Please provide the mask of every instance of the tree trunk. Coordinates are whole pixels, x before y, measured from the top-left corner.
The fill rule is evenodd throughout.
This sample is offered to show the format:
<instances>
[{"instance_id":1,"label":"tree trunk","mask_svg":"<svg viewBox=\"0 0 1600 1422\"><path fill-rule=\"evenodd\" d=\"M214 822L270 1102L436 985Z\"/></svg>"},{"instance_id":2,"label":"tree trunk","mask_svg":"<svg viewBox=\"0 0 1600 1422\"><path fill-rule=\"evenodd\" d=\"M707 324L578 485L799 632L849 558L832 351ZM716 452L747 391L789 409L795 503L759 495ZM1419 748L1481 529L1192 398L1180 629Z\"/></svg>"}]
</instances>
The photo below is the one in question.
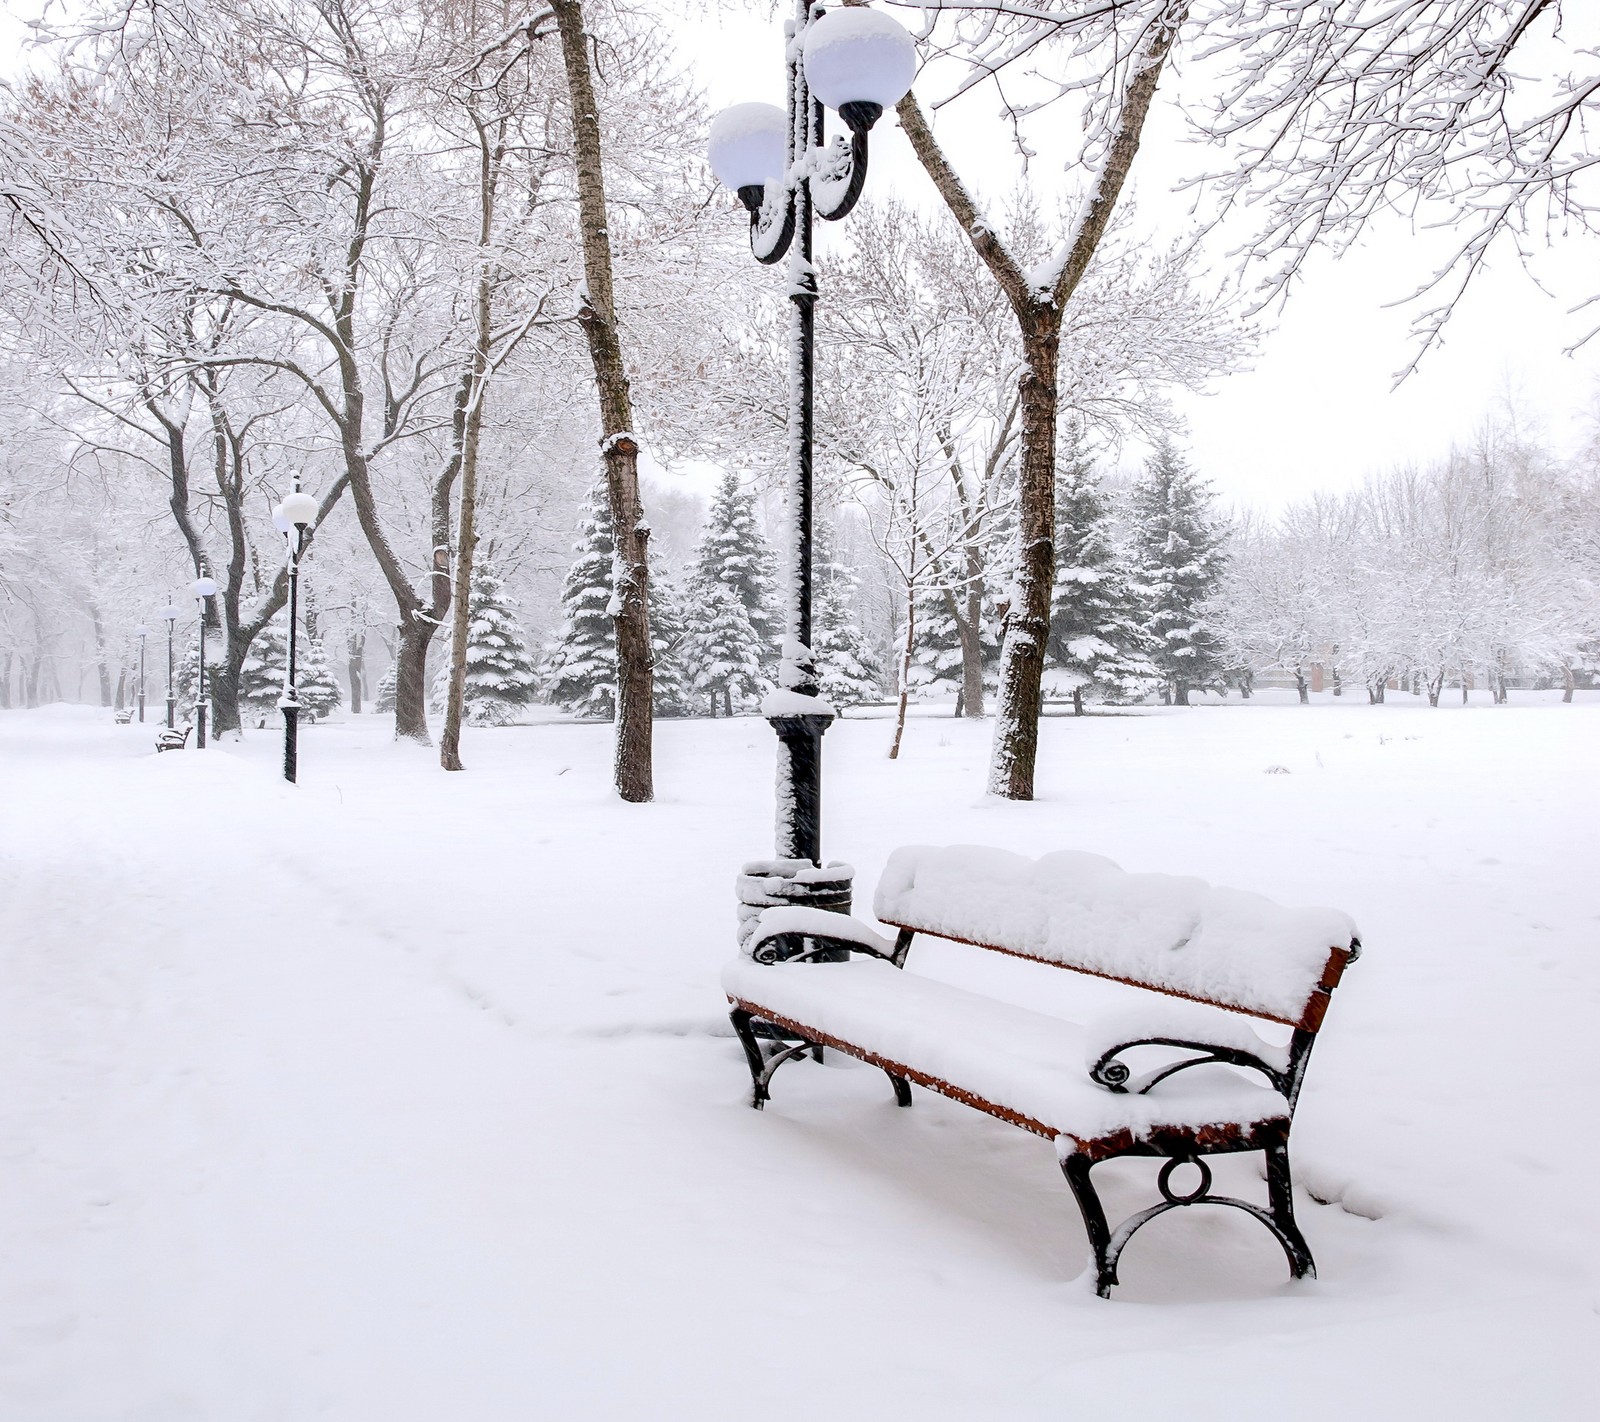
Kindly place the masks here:
<instances>
[{"instance_id":1,"label":"tree trunk","mask_svg":"<svg viewBox=\"0 0 1600 1422\"><path fill-rule=\"evenodd\" d=\"M1430 707L1437 708L1439 704L1445 677L1445 673L1441 670L1436 676L1429 679L1427 683L1427 697Z\"/></svg>"},{"instance_id":2,"label":"tree trunk","mask_svg":"<svg viewBox=\"0 0 1600 1422\"><path fill-rule=\"evenodd\" d=\"M1081 686L1074 686L1072 692L1072 704L1075 717L1084 715L1084 706Z\"/></svg>"},{"instance_id":3,"label":"tree trunk","mask_svg":"<svg viewBox=\"0 0 1600 1422\"><path fill-rule=\"evenodd\" d=\"M1299 704L1305 705L1309 703L1309 689L1301 668L1297 666L1295 670L1295 679Z\"/></svg>"},{"instance_id":4,"label":"tree trunk","mask_svg":"<svg viewBox=\"0 0 1600 1422\"><path fill-rule=\"evenodd\" d=\"M915 626L915 582L907 583L906 627L900 660L896 723L888 758L895 761L900 751L907 714L909 697L909 675L913 650Z\"/></svg>"},{"instance_id":5,"label":"tree trunk","mask_svg":"<svg viewBox=\"0 0 1600 1422\"><path fill-rule=\"evenodd\" d=\"M397 739L410 739L425 745L430 741L426 711L426 664L428 652L435 629L432 623L413 616L400 624L396 653L395 734Z\"/></svg>"},{"instance_id":6,"label":"tree trunk","mask_svg":"<svg viewBox=\"0 0 1600 1422\"><path fill-rule=\"evenodd\" d=\"M1563 673L1563 691L1562 702L1565 704L1573 702L1575 689L1575 678L1571 666L1564 664L1562 669Z\"/></svg>"},{"instance_id":7,"label":"tree trunk","mask_svg":"<svg viewBox=\"0 0 1600 1422\"><path fill-rule=\"evenodd\" d=\"M1018 476L1018 524L1020 551L1014 598L1008 614L1002 652L995 737L991 755L988 788L990 793L1021 800L1033 799L1041 693L1055 566L1055 454L1060 311L1051 309L1039 314L1024 337L1025 370L1020 382L1021 452Z\"/></svg>"},{"instance_id":8,"label":"tree trunk","mask_svg":"<svg viewBox=\"0 0 1600 1422\"><path fill-rule=\"evenodd\" d=\"M1186 707L1190 706L1190 688L1187 682L1181 681L1174 683L1172 705Z\"/></svg>"},{"instance_id":9,"label":"tree trunk","mask_svg":"<svg viewBox=\"0 0 1600 1422\"><path fill-rule=\"evenodd\" d=\"M597 105L580 0L551 0L559 32L573 120L585 290L579 314L588 342L600 405L603 459L610 501L615 543L615 619L618 671L618 704L614 779L619 796L630 802L649 802L653 797L653 661L648 622L648 526L644 519L637 474L638 445L632 431L631 396L615 317L613 275Z\"/></svg>"},{"instance_id":10,"label":"tree trunk","mask_svg":"<svg viewBox=\"0 0 1600 1422\"><path fill-rule=\"evenodd\" d=\"M360 715L362 711L365 632L351 632L347 644L347 671L350 689L351 709L353 715Z\"/></svg>"}]
</instances>

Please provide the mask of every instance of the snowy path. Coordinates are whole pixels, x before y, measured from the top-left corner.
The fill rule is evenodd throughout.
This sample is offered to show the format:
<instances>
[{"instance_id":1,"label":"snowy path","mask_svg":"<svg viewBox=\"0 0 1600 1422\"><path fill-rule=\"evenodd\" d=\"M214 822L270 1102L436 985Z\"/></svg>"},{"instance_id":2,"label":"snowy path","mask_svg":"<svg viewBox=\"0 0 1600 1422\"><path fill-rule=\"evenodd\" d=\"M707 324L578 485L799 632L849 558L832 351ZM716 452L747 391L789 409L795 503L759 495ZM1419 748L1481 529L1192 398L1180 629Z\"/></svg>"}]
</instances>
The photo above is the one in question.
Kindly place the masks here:
<instances>
[{"instance_id":1,"label":"snowy path","mask_svg":"<svg viewBox=\"0 0 1600 1422\"><path fill-rule=\"evenodd\" d=\"M1303 1184L1350 1209L1302 1204L1323 1280L1293 1288L1272 1242L1230 1211L1163 1220L1131 1254L1113 1306L1091 1296L1080 1226L1046 1144L925 1094L898 1113L876 1072L791 1067L766 1114L746 1110L743 1064L722 1020L715 976L731 942L731 871L768 840L771 733L758 722L663 727L660 805L624 808L606 796L607 730L555 725L475 737L467 775L448 777L365 721L311 732L298 791L272 779L273 741L155 759L147 735L63 708L0 717L0 1417L9 1422L515 1422L531 1417L713 1419L749 1416L752 1395L786 1399L781 1412L854 1418L1037 1417L1112 1407L1126 1417L1310 1417L1578 1418L1600 1332L1595 1248L1592 1023L1600 1002L1600 906L1591 887L1599 707L1478 712L1261 707L1047 725L1045 799L1013 807L978 797L986 727L918 721L899 767L882 760L882 726L847 722L830 734L830 841L872 880L892 845L913 838L1098 849L1133 867L1181 870L1354 911L1371 947L1336 1003L1296 1130ZM1037 999L1038 978L931 953L922 966Z\"/></svg>"}]
</instances>

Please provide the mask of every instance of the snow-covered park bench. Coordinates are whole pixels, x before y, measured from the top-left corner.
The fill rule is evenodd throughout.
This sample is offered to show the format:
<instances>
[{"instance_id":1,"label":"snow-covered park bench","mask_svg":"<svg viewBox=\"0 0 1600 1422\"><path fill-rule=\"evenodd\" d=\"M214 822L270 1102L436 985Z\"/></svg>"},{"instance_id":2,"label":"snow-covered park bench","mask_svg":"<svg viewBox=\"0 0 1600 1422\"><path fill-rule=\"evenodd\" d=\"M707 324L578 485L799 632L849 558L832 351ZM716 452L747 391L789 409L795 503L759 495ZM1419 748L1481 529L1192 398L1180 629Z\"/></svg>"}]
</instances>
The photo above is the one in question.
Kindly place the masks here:
<instances>
[{"instance_id":1,"label":"snow-covered park bench","mask_svg":"<svg viewBox=\"0 0 1600 1422\"><path fill-rule=\"evenodd\" d=\"M193 728L192 723L185 722L180 728L165 728L159 732L156 742L156 750L160 752L185 748Z\"/></svg>"},{"instance_id":2,"label":"snow-covered park bench","mask_svg":"<svg viewBox=\"0 0 1600 1422\"><path fill-rule=\"evenodd\" d=\"M1108 1297L1124 1247L1138 1228L1169 1209L1202 1203L1234 1206L1260 1219L1282 1245L1295 1278L1315 1274L1313 1259L1294 1216L1287 1146L1296 1098L1333 990L1360 947L1351 919L1334 910L1285 908L1254 894L1209 886L1198 879L1126 872L1101 856L1067 851L1032 860L992 848L915 846L894 851L876 891L874 912L899 934L893 942L859 920L812 907L769 907L723 977L733 1023L747 1055L759 1109L778 1066L831 1047L885 1071L901 1107L911 1105L911 1082L1055 1141L1061 1168L1077 1199L1095 1255L1098 1293ZM1151 990L1140 1006L1075 1023L902 970L918 933ZM1122 1156L1160 1157L1159 1201L1111 1230L1090 1173L1095 1165ZM1266 1205L1212 1193L1207 1155L1256 1151L1265 1153ZM1267 1041L1247 1017L1291 1028L1285 1046ZM1187 1163L1189 1179L1175 1186L1172 1176Z\"/></svg>"}]
</instances>

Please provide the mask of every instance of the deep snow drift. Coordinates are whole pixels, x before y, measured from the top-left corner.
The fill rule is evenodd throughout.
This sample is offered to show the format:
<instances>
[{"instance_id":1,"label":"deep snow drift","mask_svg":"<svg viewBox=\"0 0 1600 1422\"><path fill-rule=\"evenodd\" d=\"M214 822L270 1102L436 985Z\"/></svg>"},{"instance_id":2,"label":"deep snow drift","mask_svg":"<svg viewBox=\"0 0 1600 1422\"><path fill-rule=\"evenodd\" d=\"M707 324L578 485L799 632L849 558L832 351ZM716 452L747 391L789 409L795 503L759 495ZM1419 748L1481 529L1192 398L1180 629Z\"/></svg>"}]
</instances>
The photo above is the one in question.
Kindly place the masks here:
<instances>
[{"instance_id":1,"label":"deep snow drift","mask_svg":"<svg viewBox=\"0 0 1600 1422\"><path fill-rule=\"evenodd\" d=\"M562 723L468 733L459 776L365 717L303 733L299 788L276 780L276 737L155 757L153 732L80 707L0 714L0 1418L25 1422L520 1422L532 1418L1058 1418L1580 1418L1600 1340L1592 1039L1600 989L1594 786L1600 782L1600 704L1425 709L1397 705L1234 705L1046 721L1038 802L1014 805L981 796L988 724L914 719L901 761L887 762L885 723L846 720L826 737L825 849L857 865L860 913L891 849L903 843L984 843L1032 856L1067 848L1351 913L1367 947L1335 998L1295 1123L1300 1215L1323 1277L1293 1286L1267 1232L1235 1211L1174 1211L1134 1241L1112 1303L1094 1298L1081 1226L1049 1144L924 1092L902 1112L877 1071L790 1065L757 1114L717 984L734 944L733 878L741 862L770 852L773 734L758 720L661 724L656 805L629 807L609 796L610 728ZM916 969L1043 1009L1079 990L1073 974L930 945L913 951ZM1134 1208L1147 1182L1130 1166L1109 1203Z\"/></svg>"}]
</instances>

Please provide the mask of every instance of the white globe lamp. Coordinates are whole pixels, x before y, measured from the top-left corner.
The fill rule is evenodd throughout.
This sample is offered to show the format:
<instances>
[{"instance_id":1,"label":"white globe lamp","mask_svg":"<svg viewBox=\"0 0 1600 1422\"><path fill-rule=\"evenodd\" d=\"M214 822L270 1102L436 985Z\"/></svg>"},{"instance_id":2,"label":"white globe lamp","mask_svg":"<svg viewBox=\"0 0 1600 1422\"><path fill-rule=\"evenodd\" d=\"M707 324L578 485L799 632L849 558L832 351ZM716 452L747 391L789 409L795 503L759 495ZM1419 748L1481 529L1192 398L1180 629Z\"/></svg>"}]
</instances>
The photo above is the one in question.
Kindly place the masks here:
<instances>
[{"instance_id":1,"label":"white globe lamp","mask_svg":"<svg viewBox=\"0 0 1600 1422\"><path fill-rule=\"evenodd\" d=\"M803 59L806 82L815 98L837 111L854 133L870 129L884 109L892 107L910 90L916 71L915 40L896 19L875 10L854 6L831 10L809 26L805 34Z\"/></svg>"}]
</instances>

